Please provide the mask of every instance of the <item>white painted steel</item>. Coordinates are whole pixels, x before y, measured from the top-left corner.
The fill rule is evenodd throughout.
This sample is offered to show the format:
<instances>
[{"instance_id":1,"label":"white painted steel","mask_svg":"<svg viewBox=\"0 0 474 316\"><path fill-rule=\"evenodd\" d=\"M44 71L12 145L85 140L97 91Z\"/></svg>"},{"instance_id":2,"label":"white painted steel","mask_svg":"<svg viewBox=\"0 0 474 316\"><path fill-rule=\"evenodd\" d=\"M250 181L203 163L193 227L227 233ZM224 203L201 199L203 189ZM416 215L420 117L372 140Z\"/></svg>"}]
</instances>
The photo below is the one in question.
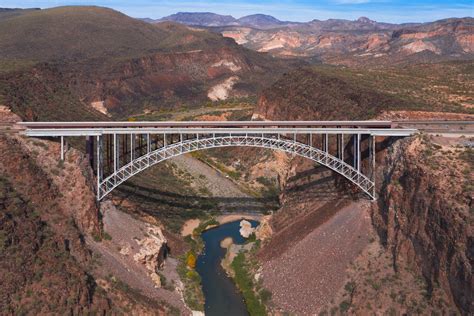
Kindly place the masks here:
<instances>
[{"instance_id":1,"label":"white painted steel","mask_svg":"<svg viewBox=\"0 0 474 316\"><path fill-rule=\"evenodd\" d=\"M28 129L23 132L26 136L35 137L73 136L96 136L110 134L202 134L211 134L215 133L222 134L274 134L278 133L283 134L348 134L352 135L363 134L377 136L386 136L403 137L412 135L418 132L418 129L398 128L400 129L356 128L291 128L287 127L277 128L247 128L243 127L239 128L199 128L192 127L188 128L87 128L75 129L65 128L42 129L37 128L33 129Z\"/></svg>"},{"instance_id":2,"label":"white painted steel","mask_svg":"<svg viewBox=\"0 0 474 316\"><path fill-rule=\"evenodd\" d=\"M98 200L102 199L119 185L136 174L162 161L187 153L203 149L223 147L236 146L258 147L284 151L285 152L295 154L312 160L331 169L340 174L356 185L364 192L373 199L373 181L350 165L326 152L311 146L291 140L265 137L261 135L259 136L251 136L247 135L239 136L221 136L217 135L212 137L187 140L162 147L136 158L100 182L98 186Z\"/></svg>"}]
</instances>

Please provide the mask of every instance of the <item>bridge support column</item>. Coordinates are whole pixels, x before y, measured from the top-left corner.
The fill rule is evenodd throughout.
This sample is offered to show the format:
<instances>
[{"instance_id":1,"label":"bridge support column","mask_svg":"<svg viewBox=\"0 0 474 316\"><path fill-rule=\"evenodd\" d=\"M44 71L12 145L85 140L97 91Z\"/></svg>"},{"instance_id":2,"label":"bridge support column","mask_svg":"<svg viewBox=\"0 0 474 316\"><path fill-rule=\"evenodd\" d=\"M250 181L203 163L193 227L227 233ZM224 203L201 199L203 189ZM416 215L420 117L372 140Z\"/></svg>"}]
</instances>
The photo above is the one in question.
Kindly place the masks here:
<instances>
[{"instance_id":1,"label":"bridge support column","mask_svg":"<svg viewBox=\"0 0 474 316\"><path fill-rule=\"evenodd\" d=\"M118 146L117 141L118 143L117 135L115 134L113 134L113 157L114 173L116 173L118 166Z\"/></svg>"},{"instance_id":2,"label":"bridge support column","mask_svg":"<svg viewBox=\"0 0 474 316\"><path fill-rule=\"evenodd\" d=\"M324 141L325 145L325 149L324 147L326 153L330 152L329 151L329 146L328 141L329 139L328 134L325 134L325 143Z\"/></svg>"},{"instance_id":3,"label":"bridge support column","mask_svg":"<svg viewBox=\"0 0 474 316\"><path fill-rule=\"evenodd\" d=\"M61 136L60 139L61 144L60 148L61 152L61 161L64 161L64 136Z\"/></svg>"},{"instance_id":4,"label":"bridge support column","mask_svg":"<svg viewBox=\"0 0 474 316\"><path fill-rule=\"evenodd\" d=\"M352 135L352 143L353 161L353 166L356 170L357 162L357 142L356 135Z\"/></svg>"},{"instance_id":5,"label":"bridge support column","mask_svg":"<svg viewBox=\"0 0 474 316\"><path fill-rule=\"evenodd\" d=\"M372 197L375 202L376 198L376 186L375 188L376 180L376 136L371 136L372 146L371 145L372 151L372 176L371 178L373 182L373 188Z\"/></svg>"},{"instance_id":6,"label":"bridge support column","mask_svg":"<svg viewBox=\"0 0 474 316\"><path fill-rule=\"evenodd\" d=\"M151 145L150 134L148 133L146 134L147 150L147 155L151 154L150 153L151 151ZM147 161L148 165L150 164L150 158L149 155Z\"/></svg>"},{"instance_id":7,"label":"bridge support column","mask_svg":"<svg viewBox=\"0 0 474 316\"><path fill-rule=\"evenodd\" d=\"M134 134L130 134L130 162L132 162L134 157L134 136L135 136Z\"/></svg>"},{"instance_id":8,"label":"bridge support column","mask_svg":"<svg viewBox=\"0 0 474 316\"><path fill-rule=\"evenodd\" d=\"M360 149L361 141L361 134L357 134L357 171L360 172L361 153L361 147Z\"/></svg>"},{"instance_id":9,"label":"bridge support column","mask_svg":"<svg viewBox=\"0 0 474 316\"><path fill-rule=\"evenodd\" d=\"M87 136L86 141L86 155L90 165L93 170L94 170L95 166L94 159L94 140L93 136Z\"/></svg>"},{"instance_id":10,"label":"bridge support column","mask_svg":"<svg viewBox=\"0 0 474 316\"><path fill-rule=\"evenodd\" d=\"M97 182L97 195L98 197L100 196L100 192L101 174L101 136L97 136L96 141L96 168L97 168L96 172Z\"/></svg>"},{"instance_id":11,"label":"bridge support column","mask_svg":"<svg viewBox=\"0 0 474 316\"><path fill-rule=\"evenodd\" d=\"M341 134L341 158L340 158L344 163L344 153L345 149L344 140L344 134Z\"/></svg>"}]
</instances>

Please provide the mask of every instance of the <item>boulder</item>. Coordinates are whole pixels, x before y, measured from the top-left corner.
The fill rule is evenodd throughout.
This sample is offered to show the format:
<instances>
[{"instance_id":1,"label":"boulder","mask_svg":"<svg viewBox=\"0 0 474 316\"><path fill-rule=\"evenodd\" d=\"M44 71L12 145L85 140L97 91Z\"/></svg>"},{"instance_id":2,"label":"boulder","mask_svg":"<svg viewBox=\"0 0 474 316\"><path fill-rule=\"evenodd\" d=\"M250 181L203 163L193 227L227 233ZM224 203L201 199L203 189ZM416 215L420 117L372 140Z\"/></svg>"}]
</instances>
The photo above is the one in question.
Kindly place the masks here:
<instances>
[{"instance_id":1,"label":"boulder","mask_svg":"<svg viewBox=\"0 0 474 316\"><path fill-rule=\"evenodd\" d=\"M271 215L267 215L262 218L258 227L256 228L255 233L257 239L263 241L268 239L272 236L273 232L272 228L270 224Z\"/></svg>"},{"instance_id":2,"label":"boulder","mask_svg":"<svg viewBox=\"0 0 474 316\"><path fill-rule=\"evenodd\" d=\"M137 240L137 242L140 247L139 251L134 255L134 260L142 264L144 264L149 271L155 272L163 268L165 261L166 254L167 248L166 240L162 233L161 228L147 224L147 229L148 233L147 236L140 240Z\"/></svg>"},{"instance_id":3,"label":"boulder","mask_svg":"<svg viewBox=\"0 0 474 316\"><path fill-rule=\"evenodd\" d=\"M242 220L240 223L240 233L242 237L247 238L253 233L255 232L255 228L252 227L250 222L249 222L246 220Z\"/></svg>"}]
</instances>

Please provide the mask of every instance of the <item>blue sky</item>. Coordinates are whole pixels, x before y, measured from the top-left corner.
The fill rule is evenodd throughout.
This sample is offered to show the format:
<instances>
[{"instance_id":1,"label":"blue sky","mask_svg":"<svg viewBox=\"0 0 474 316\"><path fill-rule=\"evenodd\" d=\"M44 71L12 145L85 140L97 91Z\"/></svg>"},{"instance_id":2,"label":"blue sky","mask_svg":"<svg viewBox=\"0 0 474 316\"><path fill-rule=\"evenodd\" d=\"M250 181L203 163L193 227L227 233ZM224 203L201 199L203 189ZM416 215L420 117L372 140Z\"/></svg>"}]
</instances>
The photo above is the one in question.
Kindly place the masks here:
<instances>
[{"instance_id":1,"label":"blue sky","mask_svg":"<svg viewBox=\"0 0 474 316\"><path fill-rule=\"evenodd\" d=\"M474 0L461 0L457 1L441 0L326 0L319 1L311 0L181 0L165 0L161 1L145 0L98 0L94 1L80 0L56 0L52 1L40 0L0 0L0 7L37 7L46 8L64 5L95 5L113 8L133 17L143 17L158 18L181 11L192 12L212 12L240 17L248 14L261 13L272 15L282 20L301 21L309 21L315 19L341 18L350 19L355 19L361 16L365 16L378 21L399 23L404 22L425 22L450 17L459 17L474 16Z\"/></svg>"}]
</instances>

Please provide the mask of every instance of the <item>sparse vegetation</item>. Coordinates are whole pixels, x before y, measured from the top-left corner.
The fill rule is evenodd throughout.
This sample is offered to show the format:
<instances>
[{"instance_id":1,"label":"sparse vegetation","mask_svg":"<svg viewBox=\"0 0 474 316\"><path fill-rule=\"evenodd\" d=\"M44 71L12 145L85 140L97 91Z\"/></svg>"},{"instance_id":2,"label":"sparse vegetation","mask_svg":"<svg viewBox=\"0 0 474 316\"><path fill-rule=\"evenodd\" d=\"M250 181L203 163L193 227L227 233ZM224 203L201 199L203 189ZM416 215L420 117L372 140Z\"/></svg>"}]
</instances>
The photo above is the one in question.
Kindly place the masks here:
<instances>
[{"instance_id":1,"label":"sparse vegetation","mask_svg":"<svg viewBox=\"0 0 474 316\"><path fill-rule=\"evenodd\" d=\"M190 253L187 254L182 256L180 256L177 271L184 285L184 299L186 303L191 309L199 311L204 311L204 298L201 287L201 279L198 273L194 269L189 267L187 263ZM194 257L196 255L191 252Z\"/></svg>"},{"instance_id":2,"label":"sparse vegetation","mask_svg":"<svg viewBox=\"0 0 474 316\"><path fill-rule=\"evenodd\" d=\"M243 253L239 253L234 259L231 266L235 273L234 280L244 297L246 305L250 315L254 316L266 315L266 310L265 305L261 302L264 300L268 300L269 296L267 292L264 292L264 299L261 298L262 292L260 292L260 296L257 296L254 289L254 284L248 269L245 256Z\"/></svg>"}]
</instances>

